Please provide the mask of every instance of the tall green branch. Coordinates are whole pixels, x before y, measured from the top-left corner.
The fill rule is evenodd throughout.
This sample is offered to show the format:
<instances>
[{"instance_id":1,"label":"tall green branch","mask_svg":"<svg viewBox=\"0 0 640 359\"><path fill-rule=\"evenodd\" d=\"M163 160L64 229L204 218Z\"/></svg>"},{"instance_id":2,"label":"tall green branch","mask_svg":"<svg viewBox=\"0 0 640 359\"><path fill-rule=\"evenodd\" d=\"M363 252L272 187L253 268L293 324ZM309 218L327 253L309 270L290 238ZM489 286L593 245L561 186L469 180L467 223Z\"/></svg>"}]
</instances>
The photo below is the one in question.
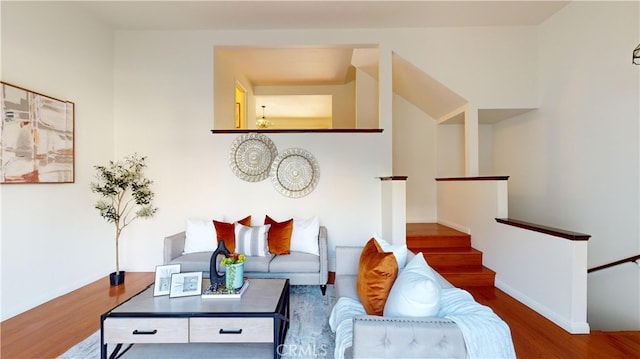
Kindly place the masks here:
<instances>
[{"instance_id":1,"label":"tall green branch","mask_svg":"<svg viewBox=\"0 0 640 359\"><path fill-rule=\"evenodd\" d=\"M153 216L158 209L151 204L154 194L150 187L153 182L144 177L143 170L146 166L146 157L142 157L137 154L133 154L117 162L111 161L105 166L93 166L96 170L96 181L91 183L92 192L102 195L95 206L106 221L114 223L115 229L116 272L119 272L119 240L123 229L137 218L148 218Z\"/></svg>"}]
</instances>

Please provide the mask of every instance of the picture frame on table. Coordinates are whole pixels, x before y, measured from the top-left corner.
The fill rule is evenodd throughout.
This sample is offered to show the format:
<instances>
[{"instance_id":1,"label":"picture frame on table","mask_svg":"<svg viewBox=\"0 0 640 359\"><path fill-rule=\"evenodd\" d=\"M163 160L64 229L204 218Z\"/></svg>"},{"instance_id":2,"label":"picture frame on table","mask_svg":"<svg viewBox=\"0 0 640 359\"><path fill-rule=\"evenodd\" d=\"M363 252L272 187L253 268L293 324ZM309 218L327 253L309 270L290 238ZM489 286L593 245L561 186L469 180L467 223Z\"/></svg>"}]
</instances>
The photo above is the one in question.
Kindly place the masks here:
<instances>
[{"instance_id":1,"label":"picture frame on table","mask_svg":"<svg viewBox=\"0 0 640 359\"><path fill-rule=\"evenodd\" d=\"M175 273L171 275L171 287L169 295L170 298L189 296L197 295L201 295L202 289L202 282L203 272L197 272Z\"/></svg>"},{"instance_id":2,"label":"picture frame on table","mask_svg":"<svg viewBox=\"0 0 640 359\"><path fill-rule=\"evenodd\" d=\"M179 273L181 272L181 264L171 264L167 265L160 265L156 266L154 288L154 296L169 295L171 290L171 284L172 274Z\"/></svg>"}]
</instances>

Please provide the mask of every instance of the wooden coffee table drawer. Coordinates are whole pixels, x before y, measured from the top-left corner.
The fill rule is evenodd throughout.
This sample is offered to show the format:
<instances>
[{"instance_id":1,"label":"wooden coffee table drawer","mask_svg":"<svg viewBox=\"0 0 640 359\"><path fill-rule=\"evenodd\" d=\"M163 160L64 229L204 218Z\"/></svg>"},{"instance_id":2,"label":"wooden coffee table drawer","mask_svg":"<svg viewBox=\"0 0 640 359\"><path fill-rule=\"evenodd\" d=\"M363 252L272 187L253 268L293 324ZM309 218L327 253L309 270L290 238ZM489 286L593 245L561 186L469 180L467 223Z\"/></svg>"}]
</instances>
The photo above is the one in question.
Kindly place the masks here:
<instances>
[{"instance_id":1,"label":"wooden coffee table drawer","mask_svg":"<svg viewBox=\"0 0 640 359\"><path fill-rule=\"evenodd\" d=\"M190 318L190 342L195 343L272 343L274 339L274 318L250 317L213 317L211 318Z\"/></svg>"},{"instance_id":2,"label":"wooden coffee table drawer","mask_svg":"<svg viewBox=\"0 0 640 359\"><path fill-rule=\"evenodd\" d=\"M105 343L189 343L189 318L107 318L104 322L104 339Z\"/></svg>"}]
</instances>

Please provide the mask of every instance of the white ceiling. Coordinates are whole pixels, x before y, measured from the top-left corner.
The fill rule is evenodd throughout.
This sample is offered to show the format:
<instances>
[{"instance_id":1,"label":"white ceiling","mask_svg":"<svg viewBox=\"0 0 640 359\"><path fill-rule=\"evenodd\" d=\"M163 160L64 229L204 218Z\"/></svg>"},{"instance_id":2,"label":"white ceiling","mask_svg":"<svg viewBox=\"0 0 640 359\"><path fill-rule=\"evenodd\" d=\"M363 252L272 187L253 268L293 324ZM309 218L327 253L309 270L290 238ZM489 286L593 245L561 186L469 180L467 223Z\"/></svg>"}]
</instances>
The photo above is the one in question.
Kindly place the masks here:
<instances>
[{"instance_id":1,"label":"white ceiling","mask_svg":"<svg viewBox=\"0 0 640 359\"><path fill-rule=\"evenodd\" d=\"M342 1L336 0L314 1L259 1L246 1L242 0L228 1L210 0L206 1L82 1L76 2L116 29L131 30L169 30L278 29L372 28L464 26L501 26L538 25L570 1L484 1L480 0L464 1Z\"/></svg>"}]
</instances>

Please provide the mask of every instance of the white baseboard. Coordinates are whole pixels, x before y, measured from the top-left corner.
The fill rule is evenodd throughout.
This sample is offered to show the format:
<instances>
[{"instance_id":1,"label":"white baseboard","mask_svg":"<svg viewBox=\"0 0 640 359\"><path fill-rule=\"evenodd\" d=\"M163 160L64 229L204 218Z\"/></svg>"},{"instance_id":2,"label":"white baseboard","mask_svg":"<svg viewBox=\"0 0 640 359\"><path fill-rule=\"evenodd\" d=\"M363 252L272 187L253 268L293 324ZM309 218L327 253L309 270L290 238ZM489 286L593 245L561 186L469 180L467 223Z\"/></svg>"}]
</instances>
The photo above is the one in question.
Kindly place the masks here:
<instances>
[{"instance_id":1,"label":"white baseboard","mask_svg":"<svg viewBox=\"0 0 640 359\"><path fill-rule=\"evenodd\" d=\"M406 220L407 223L435 223L437 222L437 218L435 217L407 217Z\"/></svg>"},{"instance_id":2,"label":"white baseboard","mask_svg":"<svg viewBox=\"0 0 640 359\"><path fill-rule=\"evenodd\" d=\"M544 305L530 298L523 293L496 278L495 283L496 287L519 301L546 318L562 328L563 329L572 334L586 334L590 333L590 328L588 322L572 322L571 320L560 315Z\"/></svg>"},{"instance_id":3,"label":"white baseboard","mask_svg":"<svg viewBox=\"0 0 640 359\"><path fill-rule=\"evenodd\" d=\"M454 229L467 234L471 234L471 232L470 228L457 224L457 223L446 220L446 219L439 218L438 217L437 222L438 223L445 226L450 227Z\"/></svg>"}]
</instances>

